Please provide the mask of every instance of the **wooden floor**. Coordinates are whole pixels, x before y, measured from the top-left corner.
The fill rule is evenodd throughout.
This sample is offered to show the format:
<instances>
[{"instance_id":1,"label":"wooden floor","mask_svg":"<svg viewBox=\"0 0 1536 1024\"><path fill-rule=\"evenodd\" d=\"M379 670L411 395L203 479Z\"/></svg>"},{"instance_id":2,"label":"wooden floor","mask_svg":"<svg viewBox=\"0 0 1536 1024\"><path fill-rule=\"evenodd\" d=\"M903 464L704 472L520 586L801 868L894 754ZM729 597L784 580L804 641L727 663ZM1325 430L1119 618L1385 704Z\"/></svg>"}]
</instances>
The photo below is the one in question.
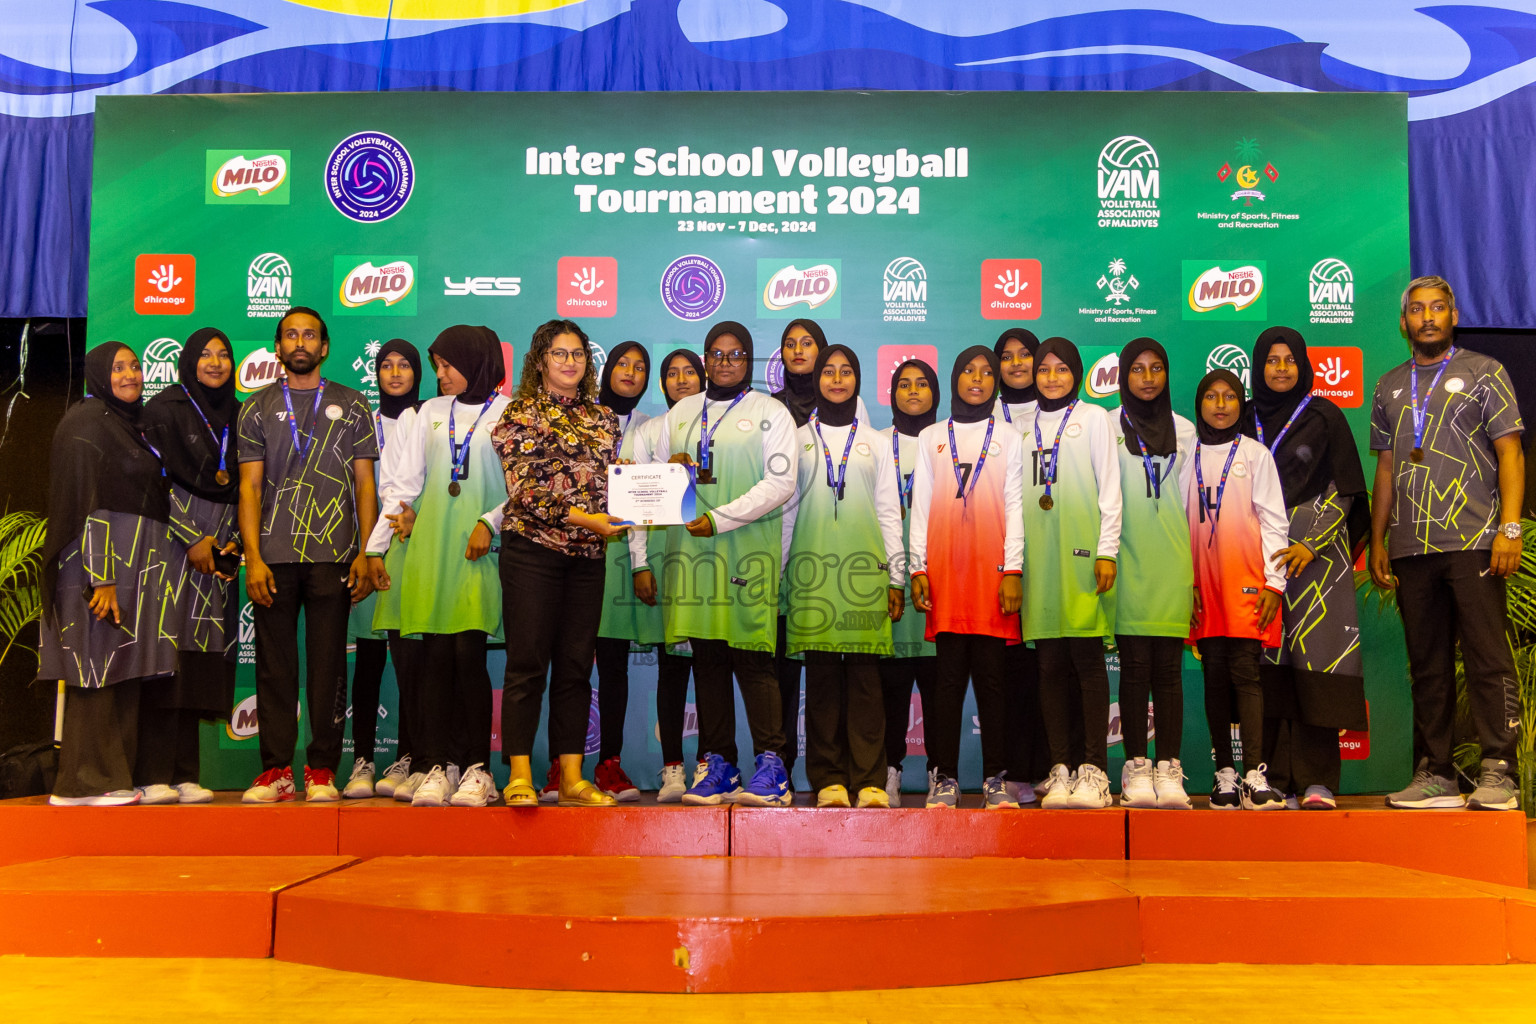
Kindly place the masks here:
<instances>
[{"instance_id":1,"label":"wooden floor","mask_svg":"<svg viewBox=\"0 0 1536 1024\"><path fill-rule=\"evenodd\" d=\"M333 1024L406 1024L413 1021L597 1021L616 1024L633 1020L797 1024L810 1021L943 1022L1122 1021L1145 1024L1162 1021L1345 1022L1349 1024L1529 1019L1536 1010L1536 965L1468 967L1368 967L1142 966L1024 981L957 987L791 995L614 995L469 988L346 973L274 961L42 959L0 956L0 1019L22 1022L276 1021ZM473 949L435 949L414 955L473 956ZM871 951L871 967L879 966L879 951Z\"/></svg>"}]
</instances>

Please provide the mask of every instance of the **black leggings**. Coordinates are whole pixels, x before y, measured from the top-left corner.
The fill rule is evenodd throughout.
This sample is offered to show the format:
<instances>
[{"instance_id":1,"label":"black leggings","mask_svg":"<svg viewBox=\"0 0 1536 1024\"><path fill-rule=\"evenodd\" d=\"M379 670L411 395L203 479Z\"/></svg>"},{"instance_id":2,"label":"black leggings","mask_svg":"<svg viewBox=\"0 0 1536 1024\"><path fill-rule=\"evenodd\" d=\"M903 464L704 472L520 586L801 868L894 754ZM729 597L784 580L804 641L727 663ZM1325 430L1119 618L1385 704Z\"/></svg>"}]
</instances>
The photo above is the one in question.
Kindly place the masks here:
<instances>
[{"instance_id":1,"label":"black leggings","mask_svg":"<svg viewBox=\"0 0 1536 1024\"><path fill-rule=\"evenodd\" d=\"M462 769L475 764L489 764L492 709L492 687L486 664L487 634L477 629L453 634L426 634L421 638L424 675L424 690L419 727L423 766L455 764Z\"/></svg>"},{"instance_id":2,"label":"black leggings","mask_svg":"<svg viewBox=\"0 0 1536 1024\"><path fill-rule=\"evenodd\" d=\"M658 650L658 679L657 698L658 732L664 763L669 765L682 763L687 695L692 665L692 658ZM702 757L703 751L696 750L696 760Z\"/></svg>"},{"instance_id":3,"label":"black leggings","mask_svg":"<svg viewBox=\"0 0 1536 1024\"><path fill-rule=\"evenodd\" d=\"M909 724L912 687L916 685L925 718L934 704L934 695L937 682L938 660L936 656L903 658L880 658L879 666L884 706L886 767L901 770L907 752L906 739ZM926 767L931 770L935 764L930 756Z\"/></svg>"},{"instance_id":4,"label":"black leggings","mask_svg":"<svg viewBox=\"0 0 1536 1024\"><path fill-rule=\"evenodd\" d=\"M1052 763L1073 767L1075 728L1080 726L1083 738L1082 761L1108 771L1107 738L1109 687L1102 639L1097 637L1042 638L1035 641L1039 662L1040 702ZM1080 710L1074 707L1074 697L1081 697Z\"/></svg>"},{"instance_id":5,"label":"black leggings","mask_svg":"<svg viewBox=\"0 0 1536 1024\"><path fill-rule=\"evenodd\" d=\"M1004 739L1006 700L1003 676L1006 641L1000 637L942 632L935 637L938 667L933 706L925 711L924 733L930 764L943 777L957 779L961 736L964 728L964 699L968 679L974 691L978 718L980 722L983 771L988 779L1007 769Z\"/></svg>"},{"instance_id":6,"label":"black leggings","mask_svg":"<svg viewBox=\"0 0 1536 1024\"><path fill-rule=\"evenodd\" d=\"M1125 755L1127 759L1146 757L1148 753L1147 708L1149 693L1152 699L1157 751L1161 760L1179 759L1182 739L1183 692L1182 687L1182 651L1184 639L1177 637L1116 635L1120 658L1119 700Z\"/></svg>"},{"instance_id":7,"label":"black leggings","mask_svg":"<svg viewBox=\"0 0 1536 1024\"><path fill-rule=\"evenodd\" d=\"M374 761L379 702L383 672L388 658L389 641L357 636L355 640L356 650L352 680L351 717L355 756L370 762Z\"/></svg>"},{"instance_id":8,"label":"black leggings","mask_svg":"<svg viewBox=\"0 0 1536 1024\"><path fill-rule=\"evenodd\" d=\"M1198 642L1204 675L1206 712L1217 770L1236 767L1231 738L1234 703L1246 770L1258 769L1263 750L1263 698L1259 672L1261 642L1255 638L1207 637Z\"/></svg>"},{"instance_id":9,"label":"black leggings","mask_svg":"<svg viewBox=\"0 0 1536 1024\"><path fill-rule=\"evenodd\" d=\"M780 699L781 730L785 739L784 748L780 753L788 775L792 776L801 744L802 662L787 655L787 616L779 615L777 621L777 633L774 663L774 672L777 679Z\"/></svg>"},{"instance_id":10,"label":"black leggings","mask_svg":"<svg viewBox=\"0 0 1536 1024\"><path fill-rule=\"evenodd\" d=\"M598 699L600 734L599 762L621 756L629 695L628 668L631 642L627 639L600 637L596 639L595 657L598 680Z\"/></svg>"}]
</instances>

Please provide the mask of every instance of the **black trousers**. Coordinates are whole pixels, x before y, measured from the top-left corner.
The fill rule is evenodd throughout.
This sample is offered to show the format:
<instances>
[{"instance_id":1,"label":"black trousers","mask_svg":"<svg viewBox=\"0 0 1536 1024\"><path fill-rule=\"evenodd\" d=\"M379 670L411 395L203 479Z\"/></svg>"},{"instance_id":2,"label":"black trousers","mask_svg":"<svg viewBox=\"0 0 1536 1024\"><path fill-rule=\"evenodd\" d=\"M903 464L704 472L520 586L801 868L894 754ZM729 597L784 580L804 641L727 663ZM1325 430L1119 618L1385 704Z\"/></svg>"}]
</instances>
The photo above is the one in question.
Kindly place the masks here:
<instances>
[{"instance_id":1,"label":"black trousers","mask_svg":"<svg viewBox=\"0 0 1536 1024\"><path fill-rule=\"evenodd\" d=\"M1392 561L1392 569L1398 579L1397 602L1403 619L1412 686L1413 712L1418 754L1429 758L1431 770L1444 777L1453 777L1453 738L1455 726L1455 649L1459 638L1472 717L1484 757L1515 763L1520 701L1505 599L1505 580L1491 574L1483 576L1491 557L1486 550L1413 556Z\"/></svg>"},{"instance_id":2,"label":"black trousers","mask_svg":"<svg viewBox=\"0 0 1536 1024\"><path fill-rule=\"evenodd\" d=\"M351 693L351 715L354 755L372 763L374 758L382 675L388 658L389 641L365 637L356 637Z\"/></svg>"},{"instance_id":3,"label":"black trousers","mask_svg":"<svg viewBox=\"0 0 1536 1024\"><path fill-rule=\"evenodd\" d=\"M968 680L974 691L981 730L981 743L984 776L991 778L1006 769L1007 746L1005 741L1006 703L1004 672L1006 641L998 637L940 632L935 638L938 666L932 711L925 710L924 730L926 746L931 765L944 777L957 778L961 736L964 725L964 699Z\"/></svg>"},{"instance_id":4,"label":"black trousers","mask_svg":"<svg viewBox=\"0 0 1536 1024\"><path fill-rule=\"evenodd\" d=\"M801 696L802 690L801 661L787 656L787 617L779 614L777 622L777 634L774 663L780 697L781 730L785 739L784 748L780 753L788 774L792 775L801 744Z\"/></svg>"},{"instance_id":5,"label":"black trousers","mask_svg":"<svg viewBox=\"0 0 1536 1024\"><path fill-rule=\"evenodd\" d=\"M880 658L878 668L881 680L885 719L885 746L886 766L901 769L907 752L906 742L910 713L910 695L916 684L925 721L934 704L939 660L933 656L904 658ZM927 763L928 770L934 766L930 756Z\"/></svg>"},{"instance_id":6,"label":"black trousers","mask_svg":"<svg viewBox=\"0 0 1536 1024\"><path fill-rule=\"evenodd\" d=\"M735 702L732 681L733 674L741 693L756 754L782 753L786 745L782 723L780 691L772 654L730 647L724 640L691 639L699 735L699 750L703 753L715 753L731 764L739 764L736 739Z\"/></svg>"},{"instance_id":7,"label":"black trousers","mask_svg":"<svg viewBox=\"0 0 1536 1024\"><path fill-rule=\"evenodd\" d=\"M276 590L271 607L251 604L256 640L256 686L260 753L264 771L291 765L298 736L297 705L299 685L297 627L300 610L304 612L306 633L306 685L310 734L305 763L312 769L336 771L340 760L347 707L346 651L348 615L352 604L347 582L348 566L342 563L289 563L271 565Z\"/></svg>"},{"instance_id":8,"label":"black trousers","mask_svg":"<svg viewBox=\"0 0 1536 1024\"><path fill-rule=\"evenodd\" d=\"M684 762L683 749L687 695L692 666L692 658L658 650L658 677L657 698L658 730L664 765L678 764ZM696 760L702 759L703 749L696 751Z\"/></svg>"},{"instance_id":9,"label":"black trousers","mask_svg":"<svg viewBox=\"0 0 1536 1024\"><path fill-rule=\"evenodd\" d=\"M135 785L135 771L141 743L139 718L141 686L163 684L169 682L130 680L99 688L66 686L62 738L54 794L61 797L77 798L130 789Z\"/></svg>"},{"instance_id":10,"label":"black trousers","mask_svg":"<svg viewBox=\"0 0 1536 1024\"><path fill-rule=\"evenodd\" d=\"M462 769L475 764L489 765L492 704L492 686L486 663L487 633L474 630L450 634L424 634L420 640L423 666L422 695L418 725L423 771L434 765L456 765Z\"/></svg>"},{"instance_id":11,"label":"black trousers","mask_svg":"<svg viewBox=\"0 0 1536 1024\"><path fill-rule=\"evenodd\" d=\"M1149 695L1152 699L1157 752L1161 761L1180 757L1183 712L1182 659L1184 639L1175 637L1117 635L1120 663L1119 701L1125 757L1129 759L1148 756L1147 707Z\"/></svg>"},{"instance_id":12,"label":"black trousers","mask_svg":"<svg viewBox=\"0 0 1536 1024\"><path fill-rule=\"evenodd\" d=\"M597 637L595 650L598 685L598 698L600 733L599 762L621 756L629 695L628 671L631 642L627 639Z\"/></svg>"},{"instance_id":13,"label":"black trousers","mask_svg":"<svg viewBox=\"0 0 1536 1024\"><path fill-rule=\"evenodd\" d=\"M503 593L503 622L516 624L519 636L508 644L502 708L503 753L507 758L531 755L547 680L550 699L550 756L583 755L591 700L591 672L601 611L604 565L602 558L580 558L549 550L514 533L503 532L499 564Z\"/></svg>"},{"instance_id":14,"label":"black trousers","mask_svg":"<svg viewBox=\"0 0 1536 1024\"><path fill-rule=\"evenodd\" d=\"M886 774L885 711L878 656L873 654L842 654L819 651L804 652L806 705L806 774L812 788L818 790L831 785L843 785L855 794L865 787L883 788Z\"/></svg>"},{"instance_id":15,"label":"black trousers","mask_svg":"<svg viewBox=\"0 0 1536 1024\"><path fill-rule=\"evenodd\" d=\"M1245 770L1258 769L1264 749L1262 689L1259 672L1261 641L1252 638L1208 637L1198 642L1204 677L1206 713L1217 770L1236 767L1231 740L1231 723L1238 722Z\"/></svg>"},{"instance_id":16,"label":"black trousers","mask_svg":"<svg viewBox=\"0 0 1536 1024\"><path fill-rule=\"evenodd\" d=\"M1107 771L1107 731L1109 704L1109 687L1102 640L1097 637L1039 639L1035 641L1039 661L1040 703L1052 764L1065 764L1073 768L1072 758L1079 752L1074 746L1074 732L1080 729L1082 760L1077 764L1092 764Z\"/></svg>"},{"instance_id":17,"label":"black trousers","mask_svg":"<svg viewBox=\"0 0 1536 1024\"><path fill-rule=\"evenodd\" d=\"M171 785L198 781L200 774L200 714L197 710L156 707L142 700L139 710L139 744L133 778L136 786Z\"/></svg>"},{"instance_id":18,"label":"black trousers","mask_svg":"<svg viewBox=\"0 0 1536 1024\"><path fill-rule=\"evenodd\" d=\"M397 744L395 760L411 755L414 762L422 759L412 751L415 745L414 729L421 716L420 708L423 662L421 640L404 637L392 629L388 638L389 656L394 666L397 689Z\"/></svg>"},{"instance_id":19,"label":"black trousers","mask_svg":"<svg viewBox=\"0 0 1536 1024\"><path fill-rule=\"evenodd\" d=\"M1037 650L1024 644L1007 645L1004 657L1004 670L1006 702L1007 769L1016 781L1043 779L1052 765L1039 698L1039 662ZM1073 751L1080 751L1082 747L1081 729L1075 729ZM1078 714L1072 718L1076 722L1082 717Z\"/></svg>"},{"instance_id":20,"label":"black trousers","mask_svg":"<svg viewBox=\"0 0 1536 1024\"><path fill-rule=\"evenodd\" d=\"M1320 785L1337 794L1340 785L1341 761L1338 729L1311 725L1298 719L1282 719L1265 717L1264 724L1266 778L1271 786L1285 794L1302 794L1309 786Z\"/></svg>"}]
</instances>

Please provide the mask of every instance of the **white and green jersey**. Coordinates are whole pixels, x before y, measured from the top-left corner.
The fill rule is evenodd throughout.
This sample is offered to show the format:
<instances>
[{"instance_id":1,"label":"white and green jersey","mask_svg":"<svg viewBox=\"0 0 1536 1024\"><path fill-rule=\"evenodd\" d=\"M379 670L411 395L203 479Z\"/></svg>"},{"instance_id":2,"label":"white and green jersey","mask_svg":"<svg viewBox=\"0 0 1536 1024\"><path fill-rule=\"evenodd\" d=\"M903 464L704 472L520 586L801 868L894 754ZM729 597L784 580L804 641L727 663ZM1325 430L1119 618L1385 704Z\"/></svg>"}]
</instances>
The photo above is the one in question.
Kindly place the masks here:
<instances>
[{"instance_id":1,"label":"white and green jersey","mask_svg":"<svg viewBox=\"0 0 1536 1024\"><path fill-rule=\"evenodd\" d=\"M911 509L914 475L919 458L920 446L918 436L898 435L898 452L892 452L892 436L895 431L893 427L880 432L883 456L892 464L892 473L900 502L902 544L903 558L910 549ZM936 656L936 645L926 639L926 615L915 607L911 592L910 575L904 575L904 610L902 618L891 625L893 656L899 658Z\"/></svg>"},{"instance_id":2,"label":"white and green jersey","mask_svg":"<svg viewBox=\"0 0 1536 1024\"><path fill-rule=\"evenodd\" d=\"M722 640L741 650L775 651L782 545L780 516L794 491L797 462L794 423L786 407L763 392L748 390L733 401L709 401L703 392L680 400L664 418L664 433L656 453L659 462L676 453L687 453L702 470L703 416L707 410L712 482L697 484L697 507L713 521L714 536L699 539L680 529L667 531L667 545L658 579L667 643L693 638Z\"/></svg>"},{"instance_id":3,"label":"white and green jersey","mask_svg":"<svg viewBox=\"0 0 1536 1024\"><path fill-rule=\"evenodd\" d=\"M629 640L646 648L663 642L662 611L660 605L647 605L634 595L633 573L647 564L644 552L648 531L635 526L623 534L608 539L605 546L605 576L601 622L597 636L605 638ZM652 418L643 412L633 411L619 420L622 432L620 458L638 463L641 448L640 437ZM641 557L636 561L633 550L638 542Z\"/></svg>"},{"instance_id":4,"label":"white and green jersey","mask_svg":"<svg viewBox=\"0 0 1536 1024\"><path fill-rule=\"evenodd\" d=\"M1000 422L1006 424L1016 431L1022 431L1038 409L1037 401L1010 404L1005 402L1000 395L995 401L994 414Z\"/></svg>"},{"instance_id":5,"label":"white and green jersey","mask_svg":"<svg viewBox=\"0 0 1536 1024\"><path fill-rule=\"evenodd\" d=\"M1135 636L1188 637L1194 585L1188 522L1179 471L1191 461L1197 442L1196 428L1189 420L1175 413L1176 452L1167 456L1150 456L1151 476L1140 454L1131 455L1125 444L1125 430L1119 410L1111 410L1115 426L1115 441L1121 476L1122 514L1117 579L1109 595L1114 632Z\"/></svg>"},{"instance_id":6,"label":"white and green jersey","mask_svg":"<svg viewBox=\"0 0 1536 1024\"><path fill-rule=\"evenodd\" d=\"M476 524L484 520L494 539L500 537L503 509L508 499L504 469L491 441L491 428L498 422L509 400L498 394L489 403L466 404L449 395L423 402L405 435L396 437L398 455L383 483L382 506L394 510L402 501L416 508L417 517L398 573L392 572L392 591L398 590L398 623L388 621L391 614L382 603L375 615L375 629L398 628L404 635L439 634L481 630L497 642L502 639L501 588L497 559L489 554L471 562L464 555ZM463 445L472 426L466 474L458 480L459 494L451 495L452 465L449 443L450 410L457 444ZM392 536L382 515L368 543L369 554L384 552Z\"/></svg>"},{"instance_id":7,"label":"white and green jersey","mask_svg":"<svg viewBox=\"0 0 1536 1024\"><path fill-rule=\"evenodd\" d=\"M387 477L391 460L395 458L396 447L391 447L414 419L416 409L408 408L397 418L392 419L375 414L380 455L375 465L376 495L382 497L384 481ZM351 606L348 623L348 638L386 639L386 633L375 629L373 625L379 600L392 600L398 608L398 591L392 587L391 591L373 591L362 601ZM399 508L386 509L382 506L376 522L383 522L387 530L389 522L383 518L386 512L394 514ZM394 565L386 564L387 571L393 574L403 562L403 547Z\"/></svg>"},{"instance_id":8,"label":"white and green jersey","mask_svg":"<svg viewBox=\"0 0 1536 1024\"><path fill-rule=\"evenodd\" d=\"M1100 637L1112 634L1109 604L1096 593L1095 560L1118 558L1121 523L1120 466L1114 451L1115 428L1107 410L1079 401L1067 409L1031 412L1026 418L1023 431L1024 601L1021 615L1024 640L1070 637ZM1042 508L1052 450L1059 429L1061 434L1049 510Z\"/></svg>"},{"instance_id":9,"label":"white and green jersey","mask_svg":"<svg viewBox=\"0 0 1536 1024\"><path fill-rule=\"evenodd\" d=\"M889 657L893 652L887 590L905 585L905 557L895 470L883 434L861 421L849 426L814 426L814 420L795 435L799 453L796 492L784 519L787 551L784 578L788 654L810 650L846 654L875 654ZM843 489L840 501L834 484L841 476Z\"/></svg>"}]
</instances>

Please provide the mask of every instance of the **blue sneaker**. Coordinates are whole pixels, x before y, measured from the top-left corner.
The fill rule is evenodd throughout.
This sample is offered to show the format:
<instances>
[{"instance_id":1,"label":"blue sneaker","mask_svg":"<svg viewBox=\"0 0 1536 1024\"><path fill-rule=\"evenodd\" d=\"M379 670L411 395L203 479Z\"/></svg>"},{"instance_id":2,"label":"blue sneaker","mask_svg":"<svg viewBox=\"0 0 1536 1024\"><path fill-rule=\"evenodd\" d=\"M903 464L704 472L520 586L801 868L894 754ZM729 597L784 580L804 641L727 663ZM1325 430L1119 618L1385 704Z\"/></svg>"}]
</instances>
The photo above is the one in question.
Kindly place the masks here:
<instances>
[{"instance_id":1,"label":"blue sneaker","mask_svg":"<svg viewBox=\"0 0 1536 1024\"><path fill-rule=\"evenodd\" d=\"M710 753L702 766L703 770L695 775L693 786L684 793L681 799L683 804L708 806L737 802L742 794L740 773L735 766L725 761L721 756Z\"/></svg>"},{"instance_id":2,"label":"blue sneaker","mask_svg":"<svg viewBox=\"0 0 1536 1024\"><path fill-rule=\"evenodd\" d=\"M789 806L792 801L792 794L787 773L778 754L772 751L756 756L754 775L736 802L751 806Z\"/></svg>"}]
</instances>

